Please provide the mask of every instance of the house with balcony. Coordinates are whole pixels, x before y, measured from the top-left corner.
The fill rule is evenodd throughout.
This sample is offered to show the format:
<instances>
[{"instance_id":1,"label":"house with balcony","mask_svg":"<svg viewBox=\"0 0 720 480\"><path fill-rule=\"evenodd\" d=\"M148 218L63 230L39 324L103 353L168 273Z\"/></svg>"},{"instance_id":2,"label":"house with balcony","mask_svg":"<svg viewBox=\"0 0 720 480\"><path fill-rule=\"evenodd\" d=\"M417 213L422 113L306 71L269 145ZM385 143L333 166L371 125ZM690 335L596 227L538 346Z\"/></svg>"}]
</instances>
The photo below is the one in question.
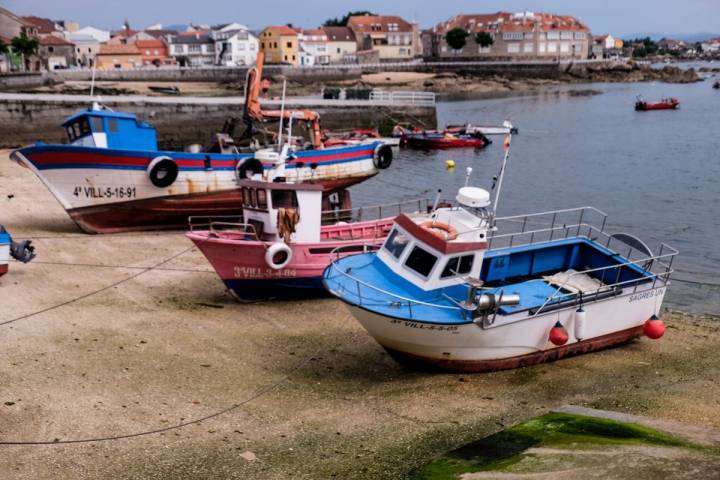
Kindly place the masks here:
<instances>
[{"instance_id":1,"label":"house with balcony","mask_svg":"<svg viewBox=\"0 0 720 480\"><path fill-rule=\"evenodd\" d=\"M166 38L170 48L170 55L174 57L181 66L190 66L194 67L211 66L215 64L216 53L215 52L215 42L210 31L192 31L190 32L182 32L175 35L170 35Z\"/></svg>"},{"instance_id":2,"label":"house with balcony","mask_svg":"<svg viewBox=\"0 0 720 480\"><path fill-rule=\"evenodd\" d=\"M300 62L300 55L298 35L296 30L287 26L268 26L260 34L259 40L260 44L260 50L264 52L266 56L266 62L272 64L281 64L298 65Z\"/></svg>"},{"instance_id":3,"label":"house with balcony","mask_svg":"<svg viewBox=\"0 0 720 480\"><path fill-rule=\"evenodd\" d=\"M95 37L85 34L79 34L76 32L66 32L65 38L74 45L75 64L82 67L93 67L95 63L95 59L100 47L100 42Z\"/></svg>"},{"instance_id":4,"label":"house with balcony","mask_svg":"<svg viewBox=\"0 0 720 480\"><path fill-rule=\"evenodd\" d=\"M253 65L256 60L259 47L259 42L257 37L244 25L237 23L215 26L212 31L212 36L215 42L215 53L216 57L215 61L216 65L231 66L242 66Z\"/></svg>"},{"instance_id":5,"label":"house with balcony","mask_svg":"<svg viewBox=\"0 0 720 480\"><path fill-rule=\"evenodd\" d=\"M483 14L458 15L437 25L424 33L424 43L428 49L424 54L429 57L448 59L456 58L475 59L489 58L510 60L515 59L545 59L552 60L589 58L592 39L589 28L576 17L526 11L517 13L503 12ZM464 46L458 50L447 44L446 34L455 29L464 30L468 35ZM489 45L485 40L489 37L492 41Z\"/></svg>"},{"instance_id":6,"label":"house with balcony","mask_svg":"<svg viewBox=\"0 0 720 480\"><path fill-rule=\"evenodd\" d=\"M381 61L393 61L410 60L421 54L422 50L417 23L411 23L397 16L377 16L366 15L362 16L350 16L347 25L353 32L356 39L358 51L376 50Z\"/></svg>"},{"instance_id":7,"label":"house with balcony","mask_svg":"<svg viewBox=\"0 0 720 480\"><path fill-rule=\"evenodd\" d=\"M296 29L298 36L298 41L300 53L300 65L306 66L317 65L326 65L330 63L329 47L327 35L322 28L312 29L306 29L301 28Z\"/></svg>"},{"instance_id":8,"label":"house with balcony","mask_svg":"<svg viewBox=\"0 0 720 480\"><path fill-rule=\"evenodd\" d=\"M322 27L327 40L329 63L356 63L357 43L353 31L348 27Z\"/></svg>"}]
</instances>

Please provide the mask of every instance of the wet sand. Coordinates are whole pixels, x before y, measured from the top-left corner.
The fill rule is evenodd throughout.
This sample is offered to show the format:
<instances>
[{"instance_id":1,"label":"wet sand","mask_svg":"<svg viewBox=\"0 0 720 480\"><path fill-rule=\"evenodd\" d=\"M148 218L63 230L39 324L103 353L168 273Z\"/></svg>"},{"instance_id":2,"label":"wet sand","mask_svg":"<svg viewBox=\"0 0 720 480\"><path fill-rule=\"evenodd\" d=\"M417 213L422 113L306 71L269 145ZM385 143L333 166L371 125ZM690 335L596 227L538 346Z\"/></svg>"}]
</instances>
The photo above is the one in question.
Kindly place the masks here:
<instances>
[{"instance_id":1,"label":"wet sand","mask_svg":"<svg viewBox=\"0 0 720 480\"><path fill-rule=\"evenodd\" d=\"M1 322L28 316L0 327L4 339L0 362L0 441L61 441L119 436L165 428L234 408L208 420L165 432L111 441L48 445L0 445L0 479L112 478L119 479L238 479L401 478L436 455L563 404L576 404L720 428L720 355L720 322L715 318L665 313L668 330L662 341L641 340L626 346L520 370L476 375L435 374L408 370L394 363L335 299L241 305L231 298L199 252L179 232L105 236L83 235L32 173L8 161L6 151L0 154L0 220L18 238L34 238L39 253L35 263L11 264L9 274L0 279ZM178 255L155 270L144 270ZM83 299L55 307L87 294Z\"/></svg>"}]
</instances>

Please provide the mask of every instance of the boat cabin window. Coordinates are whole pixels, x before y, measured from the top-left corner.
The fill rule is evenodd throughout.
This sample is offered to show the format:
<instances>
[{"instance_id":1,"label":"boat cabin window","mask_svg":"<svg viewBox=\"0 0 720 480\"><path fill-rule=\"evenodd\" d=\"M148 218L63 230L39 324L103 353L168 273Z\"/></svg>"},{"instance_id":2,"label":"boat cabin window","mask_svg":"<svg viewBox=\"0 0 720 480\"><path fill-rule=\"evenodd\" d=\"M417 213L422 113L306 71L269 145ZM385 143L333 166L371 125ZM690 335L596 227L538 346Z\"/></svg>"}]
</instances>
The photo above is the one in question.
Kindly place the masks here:
<instances>
[{"instance_id":1,"label":"boat cabin window","mask_svg":"<svg viewBox=\"0 0 720 480\"><path fill-rule=\"evenodd\" d=\"M418 273L424 277L428 277L433 268L437 262L437 257L422 248L418 246L415 246L405 261L405 266Z\"/></svg>"},{"instance_id":2,"label":"boat cabin window","mask_svg":"<svg viewBox=\"0 0 720 480\"><path fill-rule=\"evenodd\" d=\"M469 274L472 268L474 259L474 254L472 255L467 255L459 257L453 257L448 260L440 278L447 278L458 275Z\"/></svg>"},{"instance_id":3,"label":"boat cabin window","mask_svg":"<svg viewBox=\"0 0 720 480\"><path fill-rule=\"evenodd\" d=\"M116 133L119 131L118 127L118 123L116 119L108 119L108 131L112 133Z\"/></svg>"},{"instance_id":4,"label":"boat cabin window","mask_svg":"<svg viewBox=\"0 0 720 480\"><path fill-rule=\"evenodd\" d=\"M102 118L98 117L91 117L92 128L93 132L97 133L101 133L104 132Z\"/></svg>"},{"instance_id":5,"label":"boat cabin window","mask_svg":"<svg viewBox=\"0 0 720 480\"><path fill-rule=\"evenodd\" d=\"M257 190L257 205L259 209L267 210L268 205L267 204L267 194L266 190L262 189L258 189L260 190Z\"/></svg>"},{"instance_id":6,"label":"boat cabin window","mask_svg":"<svg viewBox=\"0 0 720 480\"><path fill-rule=\"evenodd\" d=\"M69 141L72 142L81 137L90 134L90 128L87 117L84 117L80 119L67 126L66 129L68 136Z\"/></svg>"},{"instance_id":7,"label":"boat cabin window","mask_svg":"<svg viewBox=\"0 0 720 480\"><path fill-rule=\"evenodd\" d=\"M272 190L271 194L272 202L272 206L274 209L285 208L297 208L298 204L296 192L293 190Z\"/></svg>"},{"instance_id":8,"label":"boat cabin window","mask_svg":"<svg viewBox=\"0 0 720 480\"><path fill-rule=\"evenodd\" d=\"M384 247L391 255L397 259L401 256L404 250L407 245L409 240L407 236L396 229L394 229L385 242Z\"/></svg>"}]
</instances>

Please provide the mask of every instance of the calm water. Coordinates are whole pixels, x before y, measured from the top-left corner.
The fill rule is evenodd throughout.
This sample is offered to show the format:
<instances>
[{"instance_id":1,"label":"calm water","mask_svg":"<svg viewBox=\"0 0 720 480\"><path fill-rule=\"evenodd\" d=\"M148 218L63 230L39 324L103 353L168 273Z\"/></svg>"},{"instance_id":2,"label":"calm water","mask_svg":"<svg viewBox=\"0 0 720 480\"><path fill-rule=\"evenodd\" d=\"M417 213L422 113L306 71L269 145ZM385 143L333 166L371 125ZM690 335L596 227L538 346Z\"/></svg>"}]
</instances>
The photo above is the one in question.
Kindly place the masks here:
<instances>
[{"instance_id":1,"label":"calm water","mask_svg":"<svg viewBox=\"0 0 720 480\"><path fill-rule=\"evenodd\" d=\"M655 252L661 240L681 250L675 261L676 278L720 285L720 92L712 89L709 81L687 85L675 85L655 83L629 84L597 84L563 88L595 89L604 93L592 96L571 96L555 92L521 97L440 103L438 107L439 124L466 122L496 124L509 116L521 132L514 139L499 208L500 216L590 205L608 213L612 231L623 231L640 236ZM463 184L466 166L474 168L471 183L488 189L502 159L502 137L494 137L494 143L484 150L459 150L426 153L403 149L390 168L372 180L353 188L354 205L367 205L430 196L440 187L448 198ZM702 286L675 281L666 297L666 306L701 313L720 313L720 287ZM665 96L677 96L682 102L678 111L634 112L633 105L638 93L650 101ZM456 160L455 171L446 171L446 159Z\"/></svg>"}]
</instances>

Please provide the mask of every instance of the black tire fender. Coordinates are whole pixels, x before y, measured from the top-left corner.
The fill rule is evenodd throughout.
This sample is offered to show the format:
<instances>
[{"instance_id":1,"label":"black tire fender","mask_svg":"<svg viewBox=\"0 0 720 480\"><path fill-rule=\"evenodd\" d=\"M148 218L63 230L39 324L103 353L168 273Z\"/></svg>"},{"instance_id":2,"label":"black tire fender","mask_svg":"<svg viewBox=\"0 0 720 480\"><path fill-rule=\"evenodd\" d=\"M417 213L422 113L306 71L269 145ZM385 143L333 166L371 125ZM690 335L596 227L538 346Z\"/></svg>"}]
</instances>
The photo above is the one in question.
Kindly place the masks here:
<instances>
[{"instance_id":1,"label":"black tire fender","mask_svg":"<svg viewBox=\"0 0 720 480\"><path fill-rule=\"evenodd\" d=\"M251 177L256 174L262 174L264 170L261 162L252 156L251 158L243 159L239 160L236 166L236 178L239 182L241 180L246 180L249 178L248 173Z\"/></svg>"},{"instance_id":2,"label":"black tire fender","mask_svg":"<svg viewBox=\"0 0 720 480\"><path fill-rule=\"evenodd\" d=\"M147 168L147 173L150 180L153 185L159 188L164 188L173 184L177 178L179 173L179 169L177 163L171 158L167 156L158 156L151 161Z\"/></svg>"},{"instance_id":3,"label":"black tire fender","mask_svg":"<svg viewBox=\"0 0 720 480\"><path fill-rule=\"evenodd\" d=\"M393 154L392 147L387 144L382 143L376 147L373 154L373 160L375 167L382 170L388 168L392 163L393 158Z\"/></svg>"}]
</instances>

